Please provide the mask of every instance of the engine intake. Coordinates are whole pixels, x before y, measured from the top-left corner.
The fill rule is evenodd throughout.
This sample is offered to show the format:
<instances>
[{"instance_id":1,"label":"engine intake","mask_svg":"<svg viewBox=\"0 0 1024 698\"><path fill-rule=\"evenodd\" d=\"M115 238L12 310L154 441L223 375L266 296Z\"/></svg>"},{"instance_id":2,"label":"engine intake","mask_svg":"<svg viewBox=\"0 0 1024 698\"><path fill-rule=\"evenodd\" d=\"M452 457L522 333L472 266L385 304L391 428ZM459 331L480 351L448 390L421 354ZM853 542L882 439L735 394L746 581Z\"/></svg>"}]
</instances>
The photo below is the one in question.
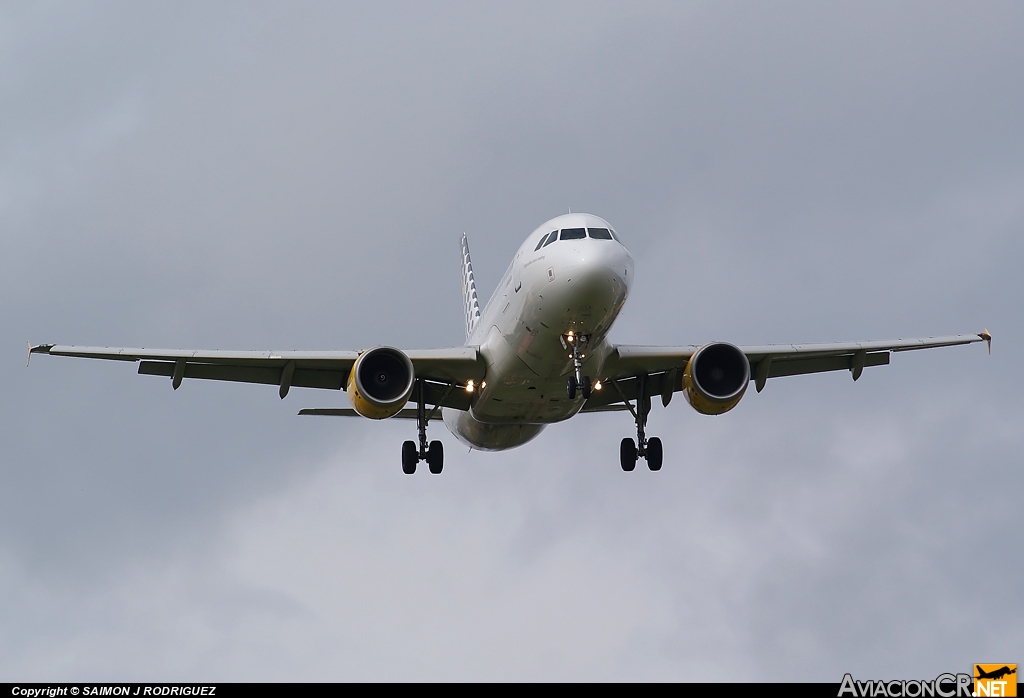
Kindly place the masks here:
<instances>
[{"instance_id":1,"label":"engine intake","mask_svg":"<svg viewBox=\"0 0 1024 698\"><path fill-rule=\"evenodd\" d=\"M395 348L382 346L365 351L359 355L349 374L346 390L353 408L362 416L373 419L385 419L397 414L407 403L412 393L415 380L413 364L406 354Z\"/></svg>"},{"instance_id":2,"label":"engine intake","mask_svg":"<svg viewBox=\"0 0 1024 698\"><path fill-rule=\"evenodd\" d=\"M692 355L684 371L683 378L683 393L694 409L702 414L717 415L731 410L741 399L750 381L750 367L749 362L741 350L732 344L721 342L715 342L703 346Z\"/></svg>"}]
</instances>

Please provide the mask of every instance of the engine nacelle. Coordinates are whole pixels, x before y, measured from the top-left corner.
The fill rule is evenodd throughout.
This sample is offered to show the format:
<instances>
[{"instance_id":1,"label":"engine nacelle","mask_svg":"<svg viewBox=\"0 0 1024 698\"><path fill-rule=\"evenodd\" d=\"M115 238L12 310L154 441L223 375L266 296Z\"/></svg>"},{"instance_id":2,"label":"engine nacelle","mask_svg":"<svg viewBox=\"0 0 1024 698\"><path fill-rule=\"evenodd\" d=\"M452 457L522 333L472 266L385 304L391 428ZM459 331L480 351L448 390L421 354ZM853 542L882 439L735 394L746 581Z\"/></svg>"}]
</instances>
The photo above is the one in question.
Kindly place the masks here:
<instances>
[{"instance_id":1,"label":"engine nacelle","mask_svg":"<svg viewBox=\"0 0 1024 698\"><path fill-rule=\"evenodd\" d=\"M373 419L385 419L397 414L407 403L412 393L415 381L413 364L406 354L395 348L382 346L367 350L360 354L349 373L346 390L353 408L362 416Z\"/></svg>"},{"instance_id":2,"label":"engine nacelle","mask_svg":"<svg viewBox=\"0 0 1024 698\"><path fill-rule=\"evenodd\" d=\"M694 409L702 414L715 415L724 413L732 409L742 397L750 380L750 365L744 353L734 345L721 342L705 344L693 354L684 370L683 379L683 391L686 398Z\"/></svg>"}]
</instances>

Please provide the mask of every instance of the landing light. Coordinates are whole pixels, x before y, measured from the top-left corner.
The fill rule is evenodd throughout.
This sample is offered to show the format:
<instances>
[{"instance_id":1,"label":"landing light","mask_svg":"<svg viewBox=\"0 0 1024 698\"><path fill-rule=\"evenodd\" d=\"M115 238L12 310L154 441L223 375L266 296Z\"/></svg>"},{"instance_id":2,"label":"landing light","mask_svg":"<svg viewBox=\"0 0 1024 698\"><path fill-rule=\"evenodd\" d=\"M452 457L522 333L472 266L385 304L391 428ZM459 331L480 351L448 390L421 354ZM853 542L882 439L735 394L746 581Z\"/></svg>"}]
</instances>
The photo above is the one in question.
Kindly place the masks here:
<instances>
[{"instance_id":1,"label":"landing light","mask_svg":"<svg viewBox=\"0 0 1024 698\"><path fill-rule=\"evenodd\" d=\"M469 380L465 387L466 392L472 393L474 390L474 380Z\"/></svg>"},{"instance_id":2,"label":"landing light","mask_svg":"<svg viewBox=\"0 0 1024 698\"><path fill-rule=\"evenodd\" d=\"M595 390L600 391L602 388L602 382L598 381L594 383L593 388Z\"/></svg>"}]
</instances>

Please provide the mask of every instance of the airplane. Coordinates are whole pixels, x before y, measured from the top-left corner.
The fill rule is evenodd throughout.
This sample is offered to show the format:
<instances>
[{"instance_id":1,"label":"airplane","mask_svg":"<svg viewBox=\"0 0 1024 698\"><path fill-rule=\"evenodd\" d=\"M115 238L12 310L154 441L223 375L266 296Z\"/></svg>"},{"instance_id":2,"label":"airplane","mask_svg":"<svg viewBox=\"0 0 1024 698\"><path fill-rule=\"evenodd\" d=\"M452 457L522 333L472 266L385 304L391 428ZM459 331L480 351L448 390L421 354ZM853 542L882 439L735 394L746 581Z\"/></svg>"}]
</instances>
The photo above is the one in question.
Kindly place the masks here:
<instances>
[{"instance_id":1,"label":"airplane","mask_svg":"<svg viewBox=\"0 0 1024 698\"><path fill-rule=\"evenodd\" d=\"M1009 666L1004 666L998 669L988 672L981 669L979 665L975 666L977 674L976 679L990 679L997 680L1009 675L1016 673L1016 668L1011 669Z\"/></svg>"},{"instance_id":2,"label":"airplane","mask_svg":"<svg viewBox=\"0 0 1024 698\"><path fill-rule=\"evenodd\" d=\"M481 313L467 238L461 237L462 284L466 339L464 346L416 351L379 345L362 351L213 351L83 347L43 344L29 347L29 355L42 354L138 362L140 374L169 377L175 391L185 378L277 385L282 400L293 386L346 391L351 408L300 410L299 415L360 416L371 419L403 418L416 420L418 440L402 443L402 471L411 475L423 460L435 475L443 470L443 443L427 440L427 425L439 415L451 434L474 450L497 451L519 447L536 437L547 425L565 421L581 413L629 411L636 427L636 438L622 438L619 455L621 469L631 472L642 457L651 471L661 470L664 454L660 437L648 437L645 430L655 396L667 407L677 391L702 415L720 415L736 407L752 380L758 393L770 378L848 369L856 382L865 368L889 364L893 352L986 342L991 352L991 335L986 331L971 335L840 343L740 346L720 341L676 347L611 344L606 337L627 299L634 277L634 261L610 223L594 215L572 212L547 221L528 235Z\"/></svg>"}]
</instances>

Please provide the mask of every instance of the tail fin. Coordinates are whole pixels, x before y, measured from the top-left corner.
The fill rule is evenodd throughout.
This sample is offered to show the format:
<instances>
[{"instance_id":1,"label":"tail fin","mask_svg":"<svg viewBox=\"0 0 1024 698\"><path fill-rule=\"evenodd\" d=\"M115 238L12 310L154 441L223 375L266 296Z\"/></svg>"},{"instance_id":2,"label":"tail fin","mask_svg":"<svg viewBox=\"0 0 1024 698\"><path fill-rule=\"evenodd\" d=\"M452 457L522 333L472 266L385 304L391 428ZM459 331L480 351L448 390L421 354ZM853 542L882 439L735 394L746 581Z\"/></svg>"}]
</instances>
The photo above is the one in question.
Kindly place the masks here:
<instances>
[{"instance_id":1,"label":"tail fin","mask_svg":"<svg viewBox=\"0 0 1024 698\"><path fill-rule=\"evenodd\" d=\"M466 328L466 338L469 339L480 317L480 310L467 237L464 232L461 239L462 273L462 290L463 294Z\"/></svg>"}]
</instances>

